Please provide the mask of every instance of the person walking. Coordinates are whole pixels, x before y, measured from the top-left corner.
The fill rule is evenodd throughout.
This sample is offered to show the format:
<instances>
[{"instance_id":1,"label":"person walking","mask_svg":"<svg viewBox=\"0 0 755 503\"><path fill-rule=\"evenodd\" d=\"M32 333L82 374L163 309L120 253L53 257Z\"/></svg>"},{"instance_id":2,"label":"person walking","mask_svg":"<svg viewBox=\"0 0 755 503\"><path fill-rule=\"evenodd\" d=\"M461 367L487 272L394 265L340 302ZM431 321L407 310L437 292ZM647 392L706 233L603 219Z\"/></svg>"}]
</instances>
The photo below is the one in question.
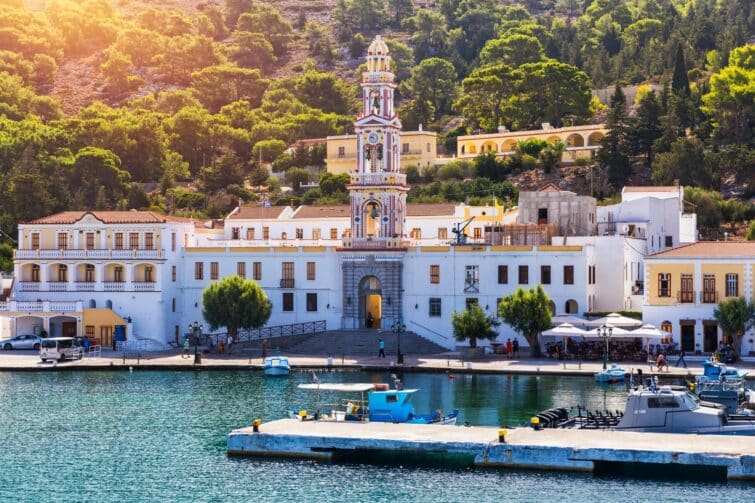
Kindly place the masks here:
<instances>
[{"instance_id":1,"label":"person walking","mask_svg":"<svg viewBox=\"0 0 755 503\"><path fill-rule=\"evenodd\" d=\"M675 367L679 367L681 363L684 367L684 368L688 368L685 360L684 359L685 354L683 350L680 350L678 359L675 365Z\"/></svg>"},{"instance_id":2,"label":"person walking","mask_svg":"<svg viewBox=\"0 0 755 503\"><path fill-rule=\"evenodd\" d=\"M89 336L85 336L82 344L83 346L84 353L87 354L89 353L90 345L90 341L88 337Z\"/></svg>"},{"instance_id":3,"label":"person walking","mask_svg":"<svg viewBox=\"0 0 755 503\"><path fill-rule=\"evenodd\" d=\"M188 337L184 339L182 358L191 356L190 355L190 345Z\"/></svg>"},{"instance_id":4,"label":"person walking","mask_svg":"<svg viewBox=\"0 0 755 503\"><path fill-rule=\"evenodd\" d=\"M379 339L379 350L378 357L383 358L385 358L385 344L383 338Z\"/></svg>"},{"instance_id":5,"label":"person walking","mask_svg":"<svg viewBox=\"0 0 755 503\"><path fill-rule=\"evenodd\" d=\"M519 358L519 343L517 338L515 338L512 343L512 345L513 357L518 358Z\"/></svg>"},{"instance_id":6,"label":"person walking","mask_svg":"<svg viewBox=\"0 0 755 503\"><path fill-rule=\"evenodd\" d=\"M511 359L510 358L512 357L512 353L513 347L511 339L509 338L506 343L506 350L507 358Z\"/></svg>"},{"instance_id":7,"label":"person walking","mask_svg":"<svg viewBox=\"0 0 755 503\"><path fill-rule=\"evenodd\" d=\"M234 343L232 336L229 334L227 338L227 344L228 354L230 354L232 349L233 341Z\"/></svg>"}]
</instances>

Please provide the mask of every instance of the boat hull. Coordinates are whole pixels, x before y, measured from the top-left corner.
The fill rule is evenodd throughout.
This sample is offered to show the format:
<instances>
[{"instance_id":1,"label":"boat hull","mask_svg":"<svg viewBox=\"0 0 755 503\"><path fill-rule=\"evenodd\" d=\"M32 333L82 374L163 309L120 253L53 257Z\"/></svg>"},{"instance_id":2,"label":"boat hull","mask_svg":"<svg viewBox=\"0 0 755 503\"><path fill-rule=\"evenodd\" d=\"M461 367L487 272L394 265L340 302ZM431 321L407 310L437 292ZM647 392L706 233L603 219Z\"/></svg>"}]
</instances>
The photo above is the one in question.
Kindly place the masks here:
<instances>
[{"instance_id":1,"label":"boat hull","mask_svg":"<svg viewBox=\"0 0 755 503\"><path fill-rule=\"evenodd\" d=\"M284 376L289 375L290 371L289 367L276 366L274 367L264 367L264 374L267 376Z\"/></svg>"}]
</instances>

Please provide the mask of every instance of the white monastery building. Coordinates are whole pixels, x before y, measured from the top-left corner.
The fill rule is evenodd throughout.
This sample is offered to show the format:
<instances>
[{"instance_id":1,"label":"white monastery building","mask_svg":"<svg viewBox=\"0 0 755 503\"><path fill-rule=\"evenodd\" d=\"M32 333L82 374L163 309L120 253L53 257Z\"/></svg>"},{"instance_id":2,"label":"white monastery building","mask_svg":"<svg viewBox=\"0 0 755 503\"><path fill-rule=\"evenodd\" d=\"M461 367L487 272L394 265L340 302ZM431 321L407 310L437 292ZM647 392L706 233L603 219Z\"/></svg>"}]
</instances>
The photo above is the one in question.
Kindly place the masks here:
<instances>
[{"instance_id":1,"label":"white monastery building","mask_svg":"<svg viewBox=\"0 0 755 503\"><path fill-rule=\"evenodd\" d=\"M519 207L505 209L492 199L489 206L407 203L408 184L400 169L401 122L394 109L394 77L387 45L378 36L369 47L362 85L362 110L355 122L358 154L350 176L350 205L284 207L240 206L231 212L220 226L143 211L65 212L20 224L13 283L7 300L0 302L0 335L47 332L50 336L89 335L107 346L123 339L153 341L157 348L181 340L189 323L202 320L202 291L212 282L234 274L259 282L274 306L269 326L325 320L328 330L367 328L388 328L400 319L409 330L451 350L457 345L451 333L451 314L475 302L494 315L499 299L518 289L542 285L552 300L552 313L580 314L591 311L642 310L647 278L643 257L695 241L695 216L684 214L682 187L625 187L620 204L597 207L595 199L548 185L537 191L519 193ZM504 324L498 329L503 340L516 334Z\"/></svg>"}]
</instances>

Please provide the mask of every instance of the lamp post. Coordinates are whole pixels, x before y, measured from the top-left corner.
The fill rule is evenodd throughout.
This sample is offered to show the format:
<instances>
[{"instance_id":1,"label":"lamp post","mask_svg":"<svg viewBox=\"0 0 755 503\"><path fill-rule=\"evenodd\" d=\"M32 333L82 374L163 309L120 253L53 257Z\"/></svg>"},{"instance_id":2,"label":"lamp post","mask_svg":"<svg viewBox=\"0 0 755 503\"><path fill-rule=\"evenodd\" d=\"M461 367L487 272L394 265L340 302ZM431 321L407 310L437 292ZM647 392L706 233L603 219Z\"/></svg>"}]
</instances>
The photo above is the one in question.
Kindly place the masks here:
<instances>
[{"instance_id":1,"label":"lamp post","mask_svg":"<svg viewBox=\"0 0 755 503\"><path fill-rule=\"evenodd\" d=\"M192 335L193 341L195 347L194 360L194 364L201 364L201 356L198 352L198 347L201 334L203 330L203 325L196 321L188 325L189 330Z\"/></svg>"},{"instance_id":2,"label":"lamp post","mask_svg":"<svg viewBox=\"0 0 755 503\"><path fill-rule=\"evenodd\" d=\"M402 322L400 318L399 318L398 322L392 325L391 330L397 337L397 364L403 364L404 362L403 354L401 352L401 348L400 344L401 338L401 334L406 331L406 326Z\"/></svg>"},{"instance_id":3,"label":"lamp post","mask_svg":"<svg viewBox=\"0 0 755 503\"><path fill-rule=\"evenodd\" d=\"M607 365L609 345L609 338L612 334L612 327L607 325L602 325L598 330L598 335L604 338L605 342L605 347L603 361L603 370L607 370Z\"/></svg>"}]
</instances>

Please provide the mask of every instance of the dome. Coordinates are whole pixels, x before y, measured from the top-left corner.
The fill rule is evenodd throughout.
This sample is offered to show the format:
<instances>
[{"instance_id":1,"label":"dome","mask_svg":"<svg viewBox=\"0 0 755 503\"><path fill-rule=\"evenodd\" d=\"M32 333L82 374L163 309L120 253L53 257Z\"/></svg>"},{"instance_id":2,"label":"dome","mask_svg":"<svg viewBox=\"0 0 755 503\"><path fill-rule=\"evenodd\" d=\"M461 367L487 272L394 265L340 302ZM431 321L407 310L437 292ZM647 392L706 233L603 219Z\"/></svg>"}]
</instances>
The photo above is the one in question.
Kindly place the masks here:
<instances>
[{"instance_id":1,"label":"dome","mask_svg":"<svg viewBox=\"0 0 755 503\"><path fill-rule=\"evenodd\" d=\"M389 49L386 43L382 40L380 35L377 35L374 40L370 44L367 52L368 56L379 55L389 55Z\"/></svg>"}]
</instances>

